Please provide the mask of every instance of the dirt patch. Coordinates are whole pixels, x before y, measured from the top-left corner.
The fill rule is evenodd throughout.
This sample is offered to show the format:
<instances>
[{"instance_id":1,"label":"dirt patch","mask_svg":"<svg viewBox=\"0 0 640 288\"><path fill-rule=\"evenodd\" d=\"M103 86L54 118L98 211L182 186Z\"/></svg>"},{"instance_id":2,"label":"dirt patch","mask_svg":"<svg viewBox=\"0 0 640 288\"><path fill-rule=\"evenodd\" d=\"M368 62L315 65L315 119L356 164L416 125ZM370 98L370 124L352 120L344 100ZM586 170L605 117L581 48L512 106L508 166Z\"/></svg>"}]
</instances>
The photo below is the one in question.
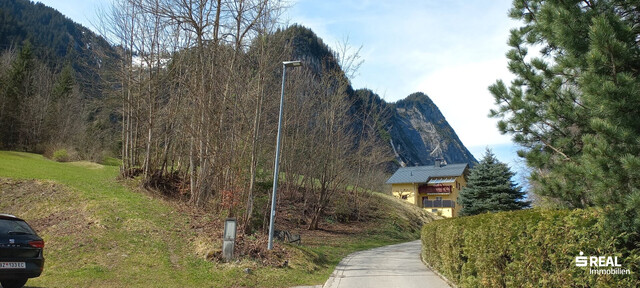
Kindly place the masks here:
<instances>
[{"instance_id":1,"label":"dirt patch","mask_svg":"<svg viewBox=\"0 0 640 288\"><path fill-rule=\"evenodd\" d=\"M193 241L195 253L200 257L203 257L210 261L221 262L225 261L222 257L222 240L223 236L224 222L221 217L215 217L215 212L210 209L196 209L177 199L170 199L171 204L184 215L188 215L190 225L188 229L195 234ZM289 251L280 243L275 243L273 250L267 250L268 236L264 233L257 233L253 235L243 235L239 228L234 251L235 258L242 258L251 260L266 266L281 267L285 266L290 256Z\"/></svg>"},{"instance_id":2,"label":"dirt patch","mask_svg":"<svg viewBox=\"0 0 640 288\"><path fill-rule=\"evenodd\" d=\"M50 181L34 180L17 180L0 178L0 212L14 215L25 220L43 237L48 238L47 235L55 235L55 237L74 235L82 235L92 223L90 220L86 220L87 216L77 194L73 191L62 185ZM56 243L47 243L47 246L54 245Z\"/></svg>"},{"instance_id":3,"label":"dirt patch","mask_svg":"<svg viewBox=\"0 0 640 288\"><path fill-rule=\"evenodd\" d=\"M84 161L77 161L75 162L69 162L70 165L81 167L89 169L100 169L104 168L104 166L100 164L94 162Z\"/></svg>"},{"instance_id":4,"label":"dirt patch","mask_svg":"<svg viewBox=\"0 0 640 288\"><path fill-rule=\"evenodd\" d=\"M206 207L196 208L187 203L188 198L183 195L178 196L166 193L164 189L153 189L147 185L138 186L135 180L125 179L123 184L133 191L161 200L180 215L187 218L189 224L178 231L188 242L193 243L192 251L198 257L221 263L226 261L222 258L222 242L224 226L224 218L213 204ZM260 265L276 267L284 267L291 257L290 253L282 243L274 243L274 250L267 250L268 235L262 231L252 235L244 235L241 230L241 223L239 223L234 251L236 259L244 259L253 261Z\"/></svg>"}]
</instances>

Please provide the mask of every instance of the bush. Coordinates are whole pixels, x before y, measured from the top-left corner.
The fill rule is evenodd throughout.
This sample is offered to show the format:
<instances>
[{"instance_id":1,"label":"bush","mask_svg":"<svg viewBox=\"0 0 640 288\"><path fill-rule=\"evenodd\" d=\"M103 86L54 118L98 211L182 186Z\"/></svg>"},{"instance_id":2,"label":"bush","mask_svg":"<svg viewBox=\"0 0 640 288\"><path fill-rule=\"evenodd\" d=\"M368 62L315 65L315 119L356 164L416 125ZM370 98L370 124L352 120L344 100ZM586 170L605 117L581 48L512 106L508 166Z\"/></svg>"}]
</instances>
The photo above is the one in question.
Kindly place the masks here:
<instances>
[{"instance_id":1,"label":"bush","mask_svg":"<svg viewBox=\"0 0 640 288\"><path fill-rule=\"evenodd\" d=\"M100 164L107 166L114 166L118 167L122 165L122 161L120 159L112 157L104 156L100 162Z\"/></svg>"},{"instance_id":2,"label":"bush","mask_svg":"<svg viewBox=\"0 0 640 288\"><path fill-rule=\"evenodd\" d=\"M52 159L58 162L66 162L70 160L69 155L66 149L60 149L53 152Z\"/></svg>"},{"instance_id":3,"label":"bush","mask_svg":"<svg viewBox=\"0 0 640 288\"><path fill-rule=\"evenodd\" d=\"M633 251L615 247L616 239L619 235L611 235L603 224L604 212L596 209L584 210L545 210L532 209L521 211L494 213L435 221L424 226L422 232L422 256L424 261L460 287L637 287L640 283L638 275L638 255ZM629 269L632 275L604 275L590 274L591 267L576 267L575 260L581 251L586 256L617 256L622 269ZM593 269L608 269L612 267L593 267Z\"/></svg>"}]
</instances>

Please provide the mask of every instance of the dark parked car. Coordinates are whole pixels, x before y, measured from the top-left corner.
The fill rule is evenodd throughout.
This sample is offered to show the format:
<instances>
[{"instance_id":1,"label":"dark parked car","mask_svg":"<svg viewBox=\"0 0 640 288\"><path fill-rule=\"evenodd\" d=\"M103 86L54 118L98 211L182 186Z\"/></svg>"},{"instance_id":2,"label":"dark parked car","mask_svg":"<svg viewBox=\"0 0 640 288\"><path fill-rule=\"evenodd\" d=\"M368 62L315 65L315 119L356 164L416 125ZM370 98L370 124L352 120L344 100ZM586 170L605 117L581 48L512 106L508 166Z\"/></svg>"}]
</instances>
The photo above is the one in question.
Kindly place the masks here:
<instances>
[{"instance_id":1,"label":"dark parked car","mask_svg":"<svg viewBox=\"0 0 640 288\"><path fill-rule=\"evenodd\" d=\"M23 220L12 215L4 214L0 214L0 282L3 288L18 288L24 286L28 279L40 276L43 270L44 264L43 250L44 246L44 242L28 224Z\"/></svg>"}]
</instances>

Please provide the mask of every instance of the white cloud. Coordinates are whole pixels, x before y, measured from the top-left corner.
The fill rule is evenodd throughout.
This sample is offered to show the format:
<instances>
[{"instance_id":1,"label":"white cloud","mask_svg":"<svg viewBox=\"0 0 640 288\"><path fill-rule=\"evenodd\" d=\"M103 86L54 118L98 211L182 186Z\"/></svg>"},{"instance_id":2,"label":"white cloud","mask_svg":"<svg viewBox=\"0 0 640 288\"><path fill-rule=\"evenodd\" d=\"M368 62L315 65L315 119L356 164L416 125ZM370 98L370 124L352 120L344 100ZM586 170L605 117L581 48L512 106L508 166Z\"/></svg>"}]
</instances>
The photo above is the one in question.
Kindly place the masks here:
<instances>
[{"instance_id":1,"label":"white cloud","mask_svg":"<svg viewBox=\"0 0 640 288\"><path fill-rule=\"evenodd\" d=\"M506 60L499 59L494 60L447 66L427 74L415 82L413 86L416 91L424 91L436 104L466 146L477 146L510 143L510 137L500 134L496 127L497 120L488 118L489 109L493 108L494 100L487 88L498 79L502 79L509 83L511 77L506 67Z\"/></svg>"}]
</instances>

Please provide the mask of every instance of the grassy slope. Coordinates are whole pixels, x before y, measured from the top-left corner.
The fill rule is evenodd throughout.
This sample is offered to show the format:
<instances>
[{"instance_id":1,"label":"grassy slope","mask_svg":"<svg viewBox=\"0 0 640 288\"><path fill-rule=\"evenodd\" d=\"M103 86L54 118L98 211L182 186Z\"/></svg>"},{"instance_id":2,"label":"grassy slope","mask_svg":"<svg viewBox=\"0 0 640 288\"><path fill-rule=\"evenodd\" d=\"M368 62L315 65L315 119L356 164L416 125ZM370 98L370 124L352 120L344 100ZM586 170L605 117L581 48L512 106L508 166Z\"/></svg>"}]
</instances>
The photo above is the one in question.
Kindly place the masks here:
<instances>
[{"instance_id":1,"label":"grassy slope","mask_svg":"<svg viewBox=\"0 0 640 288\"><path fill-rule=\"evenodd\" d=\"M283 287L304 284L321 284L326 280L341 258L352 252L419 237L414 227L421 216L418 211L388 199L384 207L390 209L388 220L371 226L377 227L351 235L349 233L333 235L327 238L307 236L303 247L286 246L292 256L288 268L266 267L254 261L243 260L228 264L210 262L197 255L194 240L201 238L193 227L193 217L175 205L142 193L135 193L117 181L118 167L104 166L88 163L58 163L33 154L0 151L0 178L11 178L0 181L0 212L16 213L34 225L46 242L45 254L46 266L42 276L29 281L28 285L51 287L145 287L161 285L165 287L212 287L247 286ZM249 267L254 271L248 275L242 271ZM24 181L15 179L37 179L37 181ZM381 199L385 199L384 195L373 195Z\"/></svg>"},{"instance_id":2,"label":"grassy slope","mask_svg":"<svg viewBox=\"0 0 640 288\"><path fill-rule=\"evenodd\" d=\"M54 181L72 189L67 197L42 197L35 195L24 200L28 203L34 203L43 208L22 216L28 219L38 220L58 214L62 214L60 223L50 223L54 225L71 225L69 233L41 233L46 242L46 268L42 277L29 281L30 285L61 287L84 286L110 287L141 286L151 283L166 283L170 288L182 285L199 286L213 282L212 264L194 257L187 257L190 248L185 241L181 241L187 232L180 232L182 227L188 227L187 218L178 215L161 202L144 195L130 192L115 180L118 171L118 167L87 168L83 165L49 161L38 155L10 152L0 152L0 176L18 179L41 179ZM73 219L80 214L82 219ZM75 234L73 230L83 232Z\"/></svg>"}]
</instances>

